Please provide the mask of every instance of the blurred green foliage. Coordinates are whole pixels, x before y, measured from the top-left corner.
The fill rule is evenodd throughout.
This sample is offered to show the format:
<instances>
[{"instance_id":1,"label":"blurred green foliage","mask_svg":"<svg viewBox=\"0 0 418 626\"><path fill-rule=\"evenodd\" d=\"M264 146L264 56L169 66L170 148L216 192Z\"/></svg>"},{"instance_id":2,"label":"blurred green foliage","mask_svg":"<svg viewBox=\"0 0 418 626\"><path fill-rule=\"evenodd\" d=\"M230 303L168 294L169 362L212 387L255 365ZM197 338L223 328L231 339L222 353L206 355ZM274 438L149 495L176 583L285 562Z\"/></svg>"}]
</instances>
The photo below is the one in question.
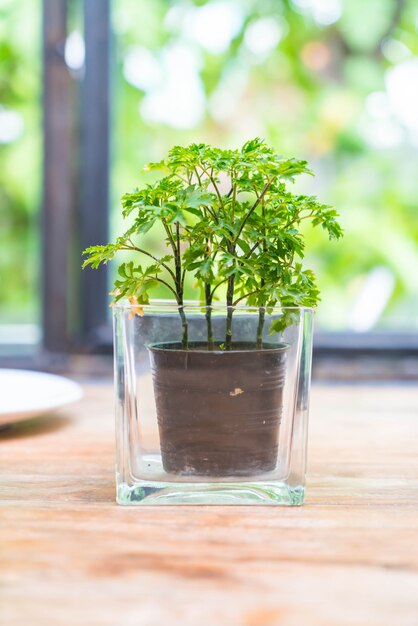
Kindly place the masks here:
<instances>
[{"instance_id":1,"label":"blurred green foliage","mask_svg":"<svg viewBox=\"0 0 418 626\"><path fill-rule=\"evenodd\" d=\"M412 0L263 0L166 1L122 0L113 6L116 63L113 150L114 230L120 231L118 197L141 182L138 167L149 159L159 159L172 144L200 141L233 148L250 136L259 134L285 155L308 159L317 174L315 181L306 180L303 189L338 207L346 236L342 245L329 246L321 232L308 231L307 262L316 272L323 299L317 316L321 326L331 329L409 328L417 326L418 293L414 277L418 269L418 181L415 173L418 126L413 127L413 107L418 105L417 86L408 109L402 104L412 83L418 84L418 4Z\"/></svg>"},{"instance_id":2,"label":"blurred green foliage","mask_svg":"<svg viewBox=\"0 0 418 626\"><path fill-rule=\"evenodd\" d=\"M139 169L147 161L160 159L172 145L202 142L234 148L251 136L260 135L283 154L309 160L318 177L303 182L302 191L315 194L339 210L346 235L343 244L330 246L320 232L308 231L308 262L315 271L323 294L318 316L321 326L332 329L413 328L418 325L418 291L414 283L418 270L418 180L416 169L418 90L418 6L415 0L179 0L114 0L112 4L113 46L112 79L112 231L121 232L119 197L143 182ZM0 318L35 316L38 305L38 219L40 180L40 2L0 0L0 142L2 134L2 111L18 112L24 123L23 132L12 141L0 143ZM149 237L156 248L161 247L158 234Z\"/></svg>"},{"instance_id":3,"label":"blurred green foliage","mask_svg":"<svg viewBox=\"0 0 418 626\"><path fill-rule=\"evenodd\" d=\"M32 322L38 320L39 302L39 225L41 154L41 111L40 104L41 90L40 27L41 17L39 3L35 0L16 2L12 0L0 0L0 322Z\"/></svg>"}]
</instances>

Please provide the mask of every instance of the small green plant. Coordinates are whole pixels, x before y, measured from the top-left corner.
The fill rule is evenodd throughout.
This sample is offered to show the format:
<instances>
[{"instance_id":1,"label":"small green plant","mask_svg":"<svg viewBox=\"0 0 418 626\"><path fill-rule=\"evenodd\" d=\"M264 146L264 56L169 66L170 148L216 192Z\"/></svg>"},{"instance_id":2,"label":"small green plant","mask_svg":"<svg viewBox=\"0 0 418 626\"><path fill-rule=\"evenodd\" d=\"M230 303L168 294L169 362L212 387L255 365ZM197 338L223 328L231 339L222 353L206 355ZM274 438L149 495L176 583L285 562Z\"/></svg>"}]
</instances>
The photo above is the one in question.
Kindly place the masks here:
<instances>
[{"instance_id":1,"label":"small green plant","mask_svg":"<svg viewBox=\"0 0 418 626\"><path fill-rule=\"evenodd\" d=\"M283 307L316 306L319 296L313 272L302 267L305 244L300 228L302 222L310 221L313 226L321 226L332 240L343 236L336 209L319 202L316 197L294 194L288 187L299 174L313 174L304 160L282 158L260 138L249 141L239 150L224 150L201 144L193 144L187 147L174 146L164 161L149 164L145 169L162 172L162 176L155 182L122 197L123 217L132 219L132 226L115 243L87 248L84 266L90 265L94 268L111 260L118 252L129 251L152 261L144 266L137 260L122 263L118 269L118 278L115 282L115 301L128 297L139 305L148 303L150 294L157 285L162 283L177 303L182 323L182 346L188 348L188 325L184 307L184 292L186 276L191 273L199 289L200 298L205 304L208 349L214 349L212 318L213 301L224 291L227 308L226 333L223 349L230 350L232 346L232 320L235 307L241 302L258 308L259 314L256 341L257 347L261 348L266 310L278 304ZM163 226L168 254L158 257L141 246L141 237L158 223ZM280 332L290 321L284 314L271 328L272 332Z\"/></svg>"}]
</instances>

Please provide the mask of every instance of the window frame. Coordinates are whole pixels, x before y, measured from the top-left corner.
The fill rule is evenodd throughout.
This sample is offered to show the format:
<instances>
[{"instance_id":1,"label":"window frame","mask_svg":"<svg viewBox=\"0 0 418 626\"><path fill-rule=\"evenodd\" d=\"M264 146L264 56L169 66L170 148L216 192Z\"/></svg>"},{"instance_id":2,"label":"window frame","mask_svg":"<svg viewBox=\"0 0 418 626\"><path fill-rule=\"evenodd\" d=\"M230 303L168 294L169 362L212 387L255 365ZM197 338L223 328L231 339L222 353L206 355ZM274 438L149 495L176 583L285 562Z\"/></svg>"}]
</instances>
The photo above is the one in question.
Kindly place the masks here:
<instances>
[{"instance_id":1,"label":"window frame","mask_svg":"<svg viewBox=\"0 0 418 626\"><path fill-rule=\"evenodd\" d=\"M71 352L83 346L94 351L108 320L106 307L107 299L107 268L80 270L82 250L90 245L108 242L109 206L110 126L110 0L88 0L83 2L85 61L80 94L65 62L65 44L68 33L68 0L43 0L43 128L44 150L42 220L43 251L42 266L42 305L43 347L46 351L57 353ZM74 119L74 112L79 114L79 125ZM77 95L82 105L77 109Z\"/></svg>"}]
</instances>

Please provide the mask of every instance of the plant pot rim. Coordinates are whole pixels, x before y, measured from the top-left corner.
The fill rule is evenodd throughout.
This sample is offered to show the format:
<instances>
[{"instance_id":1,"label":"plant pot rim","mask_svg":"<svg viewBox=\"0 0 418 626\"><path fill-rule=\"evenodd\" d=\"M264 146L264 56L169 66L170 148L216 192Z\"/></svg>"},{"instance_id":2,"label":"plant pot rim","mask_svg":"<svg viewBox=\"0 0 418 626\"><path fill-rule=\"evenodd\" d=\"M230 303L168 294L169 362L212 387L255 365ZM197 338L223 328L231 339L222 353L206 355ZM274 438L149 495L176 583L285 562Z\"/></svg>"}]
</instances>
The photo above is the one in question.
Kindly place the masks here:
<instances>
[{"instance_id":1,"label":"plant pot rim","mask_svg":"<svg viewBox=\"0 0 418 626\"><path fill-rule=\"evenodd\" d=\"M140 307L144 312L151 312L157 308L166 309L166 310L173 309L177 310L181 308L188 310L200 311L209 307L213 311L224 311L230 308L238 312L258 312L261 307L257 306L249 306L244 304L240 304L230 307L223 303L217 303L207 307L203 301L195 300L185 300L183 305L180 306L175 300L165 299L154 299L150 300L149 304L140 304L132 303L127 299L122 299L113 304L112 308L118 310L123 309L130 310L134 310ZM314 312L313 307L297 306L292 307L275 305L263 307L277 313L284 311L297 311Z\"/></svg>"},{"instance_id":2,"label":"plant pot rim","mask_svg":"<svg viewBox=\"0 0 418 626\"><path fill-rule=\"evenodd\" d=\"M265 344L270 347L257 348L255 342L253 348L248 347L248 348L243 347L238 349L234 349L234 343L231 350L219 350L221 349L208 350L205 341L189 342L189 346L201 346L203 349L187 349L183 348L181 342L175 341L170 342L160 342L147 345L147 349L151 352L185 353L218 355L243 354L252 354L256 352L268 353L279 352L286 352L291 346L283 341L277 344L269 343ZM248 342L236 342L235 346L240 345L245 346L253 345Z\"/></svg>"}]
</instances>

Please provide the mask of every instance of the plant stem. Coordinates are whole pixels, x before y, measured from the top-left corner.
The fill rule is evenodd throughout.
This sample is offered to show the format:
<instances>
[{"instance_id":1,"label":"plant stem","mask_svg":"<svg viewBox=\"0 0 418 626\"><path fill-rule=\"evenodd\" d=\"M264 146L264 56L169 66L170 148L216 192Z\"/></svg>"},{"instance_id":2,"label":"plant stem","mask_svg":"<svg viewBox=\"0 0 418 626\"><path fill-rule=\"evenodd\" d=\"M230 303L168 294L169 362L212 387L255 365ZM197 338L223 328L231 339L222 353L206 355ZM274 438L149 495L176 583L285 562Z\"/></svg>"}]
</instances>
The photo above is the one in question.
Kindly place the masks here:
<instances>
[{"instance_id":1,"label":"plant stem","mask_svg":"<svg viewBox=\"0 0 418 626\"><path fill-rule=\"evenodd\" d=\"M182 326L182 349L188 349L188 325L183 306L183 282L184 276L182 276L181 254L180 245L180 226L178 222L175 223L175 240L172 236L173 247L175 259L175 279L178 308Z\"/></svg>"},{"instance_id":2,"label":"plant stem","mask_svg":"<svg viewBox=\"0 0 418 626\"><path fill-rule=\"evenodd\" d=\"M235 172L231 172L231 177L233 193L232 198L232 222L236 221L235 220L235 211L237 192L237 185L235 181L234 176Z\"/></svg>"},{"instance_id":3,"label":"plant stem","mask_svg":"<svg viewBox=\"0 0 418 626\"><path fill-rule=\"evenodd\" d=\"M307 210L302 208L291 221L286 224L283 228L283 230L287 230L289 228L295 223L299 221L299 222L305 219L308 219L314 216L314 211L312 211L307 215L301 217L300 215L303 210Z\"/></svg>"},{"instance_id":4,"label":"plant stem","mask_svg":"<svg viewBox=\"0 0 418 626\"><path fill-rule=\"evenodd\" d=\"M244 218L239 229L238 233L235 238L234 243L236 243L240 236L244 228L247 221L252 214L259 205L272 184L272 179L265 184L261 193L257 198L257 199L247 213Z\"/></svg>"},{"instance_id":5,"label":"plant stem","mask_svg":"<svg viewBox=\"0 0 418 626\"><path fill-rule=\"evenodd\" d=\"M256 341L256 345L257 349L262 349L263 347L263 339L262 339L265 320L265 311L266 311L265 307L259 307L259 314L257 330Z\"/></svg>"},{"instance_id":6,"label":"plant stem","mask_svg":"<svg viewBox=\"0 0 418 626\"><path fill-rule=\"evenodd\" d=\"M223 279L212 289L211 294L211 302L213 298L216 291L220 286L226 282L227 282L227 279Z\"/></svg>"},{"instance_id":7,"label":"plant stem","mask_svg":"<svg viewBox=\"0 0 418 626\"><path fill-rule=\"evenodd\" d=\"M211 287L210 283L205 283L205 296L206 306L205 315L207 326L207 336L208 350L214 350L214 342L212 320L212 304Z\"/></svg>"},{"instance_id":8,"label":"plant stem","mask_svg":"<svg viewBox=\"0 0 418 626\"><path fill-rule=\"evenodd\" d=\"M234 284L235 278L233 275L228 278L227 295L226 299L227 307L226 329L225 350L231 350L232 346L232 326L233 306Z\"/></svg>"},{"instance_id":9,"label":"plant stem","mask_svg":"<svg viewBox=\"0 0 418 626\"><path fill-rule=\"evenodd\" d=\"M203 172L208 176L215 190L219 202L221 207L225 206L224 205L222 198L222 196L220 192L215 179L213 175L213 168L210 173L204 166L203 164L200 164L200 168L201 167Z\"/></svg>"},{"instance_id":10,"label":"plant stem","mask_svg":"<svg viewBox=\"0 0 418 626\"><path fill-rule=\"evenodd\" d=\"M254 295L260 293L260 289L256 289L256 290L249 292L245 293L237 299L234 301L233 306L235 307L238 303L252 295Z\"/></svg>"},{"instance_id":11,"label":"plant stem","mask_svg":"<svg viewBox=\"0 0 418 626\"><path fill-rule=\"evenodd\" d=\"M257 349L262 349L263 345L263 338L262 340L265 317L265 307L261 306L259 308L259 317L257 329L256 340L256 345ZM263 235L264 235L262 244L263 252L266 252L266 225L265 202L263 197L262 202L262 207L263 229L264 230ZM263 289L265 285L265 281L263 278L261 281L261 289Z\"/></svg>"},{"instance_id":12,"label":"plant stem","mask_svg":"<svg viewBox=\"0 0 418 626\"><path fill-rule=\"evenodd\" d=\"M178 308L182 324L182 348L184 349L188 349L188 324L183 305L181 304Z\"/></svg>"},{"instance_id":13,"label":"plant stem","mask_svg":"<svg viewBox=\"0 0 418 626\"><path fill-rule=\"evenodd\" d=\"M162 222L167 235L167 237L173 251L174 256L176 256L176 245L172 234L170 228L167 223L165 219L163 217Z\"/></svg>"},{"instance_id":14,"label":"plant stem","mask_svg":"<svg viewBox=\"0 0 418 626\"><path fill-rule=\"evenodd\" d=\"M161 262L161 260L155 256L148 252L132 244L131 246L125 245L120 248L122 250L129 250L136 251L145 255L151 258L157 262L157 263L163 267L164 267L174 280L175 280L175 276L170 267L165 263Z\"/></svg>"},{"instance_id":15,"label":"plant stem","mask_svg":"<svg viewBox=\"0 0 418 626\"><path fill-rule=\"evenodd\" d=\"M246 259L250 258L253 253L260 245L260 241L257 241L252 247L248 253L244 256L244 259Z\"/></svg>"},{"instance_id":16,"label":"plant stem","mask_svg":"<svg viewBox=\"0 0 418 626\"><path fill-rule=\"evenodd\" d=\"M173 294L177 301L177 294L174 288L168 283L167 282L156 275L155 274L154 278L156 281L166 286Z\"/></svg>"}]
</instances>

